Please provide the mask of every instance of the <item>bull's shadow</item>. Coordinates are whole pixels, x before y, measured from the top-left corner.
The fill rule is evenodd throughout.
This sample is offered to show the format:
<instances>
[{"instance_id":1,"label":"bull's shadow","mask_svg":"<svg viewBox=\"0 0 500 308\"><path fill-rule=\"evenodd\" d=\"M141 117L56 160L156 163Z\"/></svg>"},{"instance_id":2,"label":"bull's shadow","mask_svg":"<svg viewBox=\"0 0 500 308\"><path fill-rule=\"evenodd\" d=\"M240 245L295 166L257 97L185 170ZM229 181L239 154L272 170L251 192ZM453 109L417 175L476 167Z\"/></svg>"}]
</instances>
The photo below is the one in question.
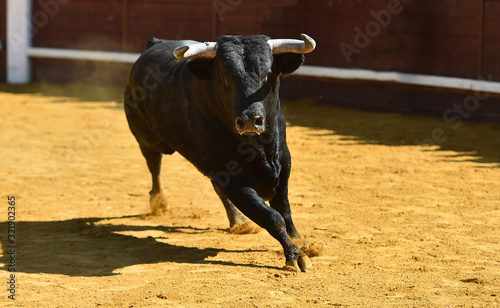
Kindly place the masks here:
<instances>
[{"instance_id":1,"label":"bull's shadow","mask_svg":"<svg viewBox=\"0 0 500 308\"><path fill-rule=\"evenodd\" d=\"M250 250L232 251L221 249L188 247L164 243L152 237L142 238L120 234L116 232L158 230L167 234L176 233L202 234L212 230L189 227L143 226L108 224L97 224L101 221L114 218L86 218L61 221L52 221L16 222L17 242L16 271L23 273L38 273L59 274L73 276L105 276L116 275L116 270L125 267L140 264L150 264L162 262L201 264L220 264L229 266L270 267L213 260L206 259L215 256L221 252L246 252ZM2 236L3 258L3 263L8 265L7 254L9 245ZM7 230L7 223L2 222L0 228ZM6 265L2 269L7 270ZM125 217L115 217L119 219Z\"/></svg>"}]
</instances>

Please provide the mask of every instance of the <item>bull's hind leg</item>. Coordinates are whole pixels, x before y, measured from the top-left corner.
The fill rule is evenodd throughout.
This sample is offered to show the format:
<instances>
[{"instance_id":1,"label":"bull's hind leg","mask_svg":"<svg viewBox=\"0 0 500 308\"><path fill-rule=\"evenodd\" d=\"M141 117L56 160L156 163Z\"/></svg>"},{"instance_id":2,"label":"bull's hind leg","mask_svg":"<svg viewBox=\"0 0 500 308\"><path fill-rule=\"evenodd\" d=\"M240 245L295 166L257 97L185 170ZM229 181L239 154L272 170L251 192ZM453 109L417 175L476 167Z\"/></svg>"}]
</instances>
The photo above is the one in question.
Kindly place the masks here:
<instances>
[{"instance_id":1,"label":"bull's hind leg","mask_svg":"<svg viewBox=\"0 0 500 308\"><path fill-rule=\"evenodd\" d=\"M252 234L257 233L262 229L244 216L233 204L226 196L216 183L212 181L213 186L216 192L220 198L223 204L227 214L230 224L230 233L235 234Z\"/></svg>"},{"instance_id":2,"label":"bull's hind leg","mask_svg":"<svg viewBox=\"0 0 500 308\"><path fill-rule=\"evenodd\" d=\"M162 153L151 149L141 145L140 147L141 151L147 162L147 164L152 176L152 188L150 192L150 206L152 215L158 215L164 213L168 208L168 203L161 188L160 177L162 157Z\"/></svg>"}]
</instances>

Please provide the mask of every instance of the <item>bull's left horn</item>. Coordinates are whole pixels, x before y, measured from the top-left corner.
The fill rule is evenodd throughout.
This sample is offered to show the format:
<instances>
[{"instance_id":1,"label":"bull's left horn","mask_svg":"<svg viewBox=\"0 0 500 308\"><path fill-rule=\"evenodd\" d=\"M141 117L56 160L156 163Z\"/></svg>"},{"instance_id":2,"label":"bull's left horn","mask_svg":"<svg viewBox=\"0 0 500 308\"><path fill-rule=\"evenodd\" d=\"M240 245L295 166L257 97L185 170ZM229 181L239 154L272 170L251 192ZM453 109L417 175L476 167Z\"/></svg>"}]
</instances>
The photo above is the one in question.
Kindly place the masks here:
<instances>
[{"instance_id":1,"label":"bull's left horn","mask_svg":"<svg viewBox=\"0 0 500 308\"><path fill-rule=\"evenodd\" d=\"M176 48L173 53L176 58L180 60L194 59L198 58L211 59L216 56L217 46L216 42L207 42L205 43L198 43L180 47Z\"/></svg>"},{"instance_id":2,"label":"bull's left horn","mask_svg":"<svg viewBox=\"0 0 500 308\"><path fill-rule=\"evenodd\" d=\"M293 53L299 53L303 54L312 52L316 46L316 41L306 34L301 34L301 40L291 39L274 39L268 40L268 44L269 44L274 54Z\"/></svg>"}]
</instances>

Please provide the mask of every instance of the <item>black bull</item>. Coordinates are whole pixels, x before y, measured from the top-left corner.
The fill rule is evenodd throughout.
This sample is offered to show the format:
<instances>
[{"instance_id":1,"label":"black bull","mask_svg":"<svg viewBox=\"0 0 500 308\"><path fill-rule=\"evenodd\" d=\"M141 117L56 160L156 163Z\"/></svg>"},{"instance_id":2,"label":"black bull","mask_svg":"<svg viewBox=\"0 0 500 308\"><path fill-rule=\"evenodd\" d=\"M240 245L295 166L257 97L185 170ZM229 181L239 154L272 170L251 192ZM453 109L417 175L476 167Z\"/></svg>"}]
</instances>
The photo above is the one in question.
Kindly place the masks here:
<instances>
[{"instance_id":1,"label":"black bull","mask_svg":"<svg viewBox=\"0 0 500 308\"><path fill-rule=\"evenodd\" d=\"M268 232L282 244L287 265L303 270L313 265L309 259L292 240L298 244L308 246L293 224L288 197L288 183L291 166L291 159L286 140L286 124L278 96L280 75L294 72L304 61L303 54L313 50L316 42L306 35L302 35L302 40L274 40L262 35L248 36L222 36L214 42L177 41L152 39L148 42L147 49L132 67L125 91L125 109L130 128L137 140L152 175L151 209L154 214L163 211L168 207L160 182L160 174L162 154L180 153L210 179L226 210L232 228L247 221L242 213Z\"/></svg>"}]
</instances>

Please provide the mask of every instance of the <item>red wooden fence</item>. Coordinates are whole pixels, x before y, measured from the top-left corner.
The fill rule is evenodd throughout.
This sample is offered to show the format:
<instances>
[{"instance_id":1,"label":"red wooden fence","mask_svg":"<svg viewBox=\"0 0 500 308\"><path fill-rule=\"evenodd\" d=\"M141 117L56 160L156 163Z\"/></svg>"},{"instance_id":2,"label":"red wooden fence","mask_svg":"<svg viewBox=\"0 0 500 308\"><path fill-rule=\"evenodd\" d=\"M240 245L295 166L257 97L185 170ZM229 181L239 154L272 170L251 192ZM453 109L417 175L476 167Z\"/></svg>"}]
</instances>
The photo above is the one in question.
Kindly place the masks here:
<instances>
[{"instance_id":1,"label":"red wooden fence","mask_svg":"<svg viewBox=\"0 0 500 308\"><path fill-rule=\"evenodd\" d=\"M360 68L473 78L492 74L495 80L500 80L500 0L360 0L356 1L348 0L215 0L73 0L67 4L34 36L34 46L140 52L149 38L153 36L174 39L210 40L222 34L245 34L262 33L275 37L297 37L302 31L314 37L318 44L317 50L306 58L308 64L326 66ZM34 1L33 11L42 10L40 2ZM354 51L347 57L347 50ZM398 13L391 13L391 7Z\"/></svg>"}]
</instances>

